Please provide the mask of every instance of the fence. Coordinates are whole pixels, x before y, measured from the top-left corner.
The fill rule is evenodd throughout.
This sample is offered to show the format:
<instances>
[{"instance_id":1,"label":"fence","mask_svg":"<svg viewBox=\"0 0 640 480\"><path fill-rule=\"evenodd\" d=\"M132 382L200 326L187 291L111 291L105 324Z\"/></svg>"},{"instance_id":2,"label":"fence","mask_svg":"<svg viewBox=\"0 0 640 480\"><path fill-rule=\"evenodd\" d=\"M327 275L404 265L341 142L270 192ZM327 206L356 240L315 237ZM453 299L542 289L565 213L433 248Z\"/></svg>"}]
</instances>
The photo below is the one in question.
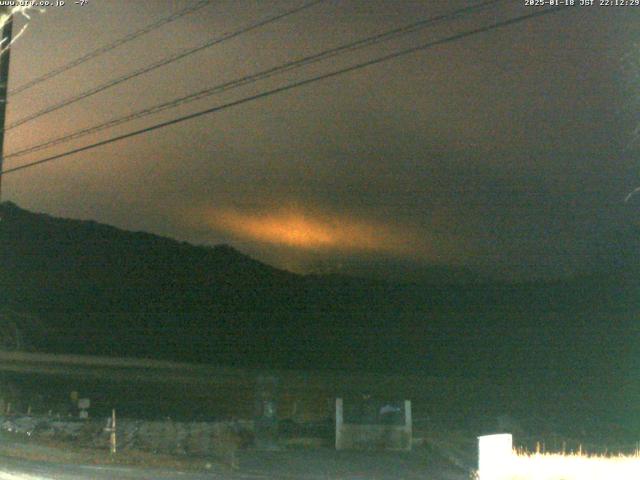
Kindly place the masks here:
<instances>
[{"instance_id":1,"label":"fence","mask_svg":"<svg viewBox=\"0 0 640 480\"><path fill-rule=\"evenodd\" d=\"M177 422L169 419L161 421L147 421L124 418L118 419L117 430L117 451L136 450L164 454L216 457L233 465L237 450L253 439L253 422L230 421L226 422ZM9 432L30 437L64 441L77 446L109 450L112 431L112 419L71 420L48 417L0 417L0 431Z\"/></svg>"}]
</instances>

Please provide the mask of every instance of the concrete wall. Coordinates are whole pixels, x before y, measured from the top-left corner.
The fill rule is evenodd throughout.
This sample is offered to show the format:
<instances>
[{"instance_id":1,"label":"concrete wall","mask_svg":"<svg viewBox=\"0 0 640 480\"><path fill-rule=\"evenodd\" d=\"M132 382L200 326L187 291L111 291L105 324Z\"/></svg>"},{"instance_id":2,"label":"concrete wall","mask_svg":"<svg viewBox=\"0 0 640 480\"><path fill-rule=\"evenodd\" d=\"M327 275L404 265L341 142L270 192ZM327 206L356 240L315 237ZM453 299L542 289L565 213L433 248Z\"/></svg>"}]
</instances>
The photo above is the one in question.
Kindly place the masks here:
<instances>
[{"instance_id":1,"label":"concrete wall","mask_svg":"<svg viewBox=\"0 0 640 480\"><path fill-rule=\"evenodd\" d=\"M409 400L405 400L404 405L405 411L404 413L405 421L404 425L376 425L345 423L344 418L344 404L342 398L336 398L336 450L343 450L349 449L360 450L411 450L412 440L412 426L411 403Z\"/></svg>"}]
</instances>

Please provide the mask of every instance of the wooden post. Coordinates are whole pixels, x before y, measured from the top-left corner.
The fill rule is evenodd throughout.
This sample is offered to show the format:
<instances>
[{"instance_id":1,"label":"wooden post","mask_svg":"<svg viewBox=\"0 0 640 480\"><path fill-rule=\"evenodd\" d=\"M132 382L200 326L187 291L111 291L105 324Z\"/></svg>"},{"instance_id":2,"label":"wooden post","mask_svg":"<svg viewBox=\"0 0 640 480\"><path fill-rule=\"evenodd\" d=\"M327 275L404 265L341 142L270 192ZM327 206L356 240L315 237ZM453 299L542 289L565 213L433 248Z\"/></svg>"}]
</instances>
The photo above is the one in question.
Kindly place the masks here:
<instances>
[{"instance_id":1,"label":"wooden post","mask_svg":"<svg viewBox=\"0 0 640 480\"><path fill-rule=\"evenodd\" d=\"M405 425L404 429L407 437L408 438L408 442L406 446L406 450L410 451L412 448L413 436L412 421L412 417L411 400L404 400L405 421Z\"/></svg>"},{"instance_id":2,"label":"wooden post","mask_svg":"<svg viewBox=\"0 0 640 480\"><path fill-rule=\"evenodd\" d=\"M336 450L340 450L343 448L342 435L344 421L343 410L343 398L336 398L335 411L336 426L335 439L335 446Z\"/></svg>"},{"instance_id":3,"label":"wooden post","mask_svg":"<svg viewBox=\"0 0 640 480\"><path fill-rule=\"evenodd\" d=\"M111 425L110 430L110 453L112 454L116 454L117 450L116 424L116 413L115 409L112 409Z\"/></svg>"}]
</instances>

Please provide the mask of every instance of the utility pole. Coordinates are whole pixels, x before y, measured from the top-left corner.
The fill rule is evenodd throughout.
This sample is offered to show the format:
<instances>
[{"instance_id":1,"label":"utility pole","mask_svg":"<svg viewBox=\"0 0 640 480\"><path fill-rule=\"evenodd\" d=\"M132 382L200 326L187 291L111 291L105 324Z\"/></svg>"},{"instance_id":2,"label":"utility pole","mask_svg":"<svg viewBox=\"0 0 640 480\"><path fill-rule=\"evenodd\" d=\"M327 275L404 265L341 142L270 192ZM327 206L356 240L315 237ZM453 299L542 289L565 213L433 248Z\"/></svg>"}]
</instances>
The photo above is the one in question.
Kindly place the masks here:
<instances>
[{"instance_id":1,"label":"utility pole","mask_svg":"<svg viewBox=\"0 0 640 480\"><path fill-rule=\"evenodd\" d=\"M0 203L2 200L2 177L4 153L5 121L7 101L10 57L10 45L12 40L13 16L7 18L3 26L0 34L3 42L0 46L4 50L0 57ZM10 15L12 7L4 6L0 8L0 16L4 17Z\"/></svg>"}]
</instances>

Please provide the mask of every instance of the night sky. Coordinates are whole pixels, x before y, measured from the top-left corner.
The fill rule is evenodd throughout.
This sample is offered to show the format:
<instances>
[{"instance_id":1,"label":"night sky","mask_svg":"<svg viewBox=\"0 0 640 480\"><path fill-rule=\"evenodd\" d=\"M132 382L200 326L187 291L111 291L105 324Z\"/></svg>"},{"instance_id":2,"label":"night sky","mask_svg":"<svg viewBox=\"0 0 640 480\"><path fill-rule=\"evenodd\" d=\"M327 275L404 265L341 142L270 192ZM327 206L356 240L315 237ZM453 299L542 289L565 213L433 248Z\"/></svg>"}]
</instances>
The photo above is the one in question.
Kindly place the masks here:
<instances>
[{"instance_id":1,"label":"night sky","mask_svg":"<svg viewBox=\"0 0 640 480\"><path fill-rule=\"evenodd\" d=\"M93 220L132 230L143 230L199 244L228 243L260 260L298 272L319 271L360 272L366 267L449 265L512 277L561 276L606 266L617 247L606 240L638 221L639 198L624 202L626 195L640 185L640 142L633 141L640 113L640 7L593 7L573 8L453 42L6 176L2 196L24 208L59 216ZM193 92L380 32L476 3L471 1L327 0L302 12L159 69L7 132L5 154ZM211 5L9 99L8 124L184 49L305 3L298 0L215 0ZM184 0L90 0L85 7L73 4L32 13L29 27L11 50L11 89L195 2ZM503 2L489 10L209 98L35 154L6 160L7 168L230 101L371 58L534 11L520 0Z\"/></svg>"}]
</instances>

